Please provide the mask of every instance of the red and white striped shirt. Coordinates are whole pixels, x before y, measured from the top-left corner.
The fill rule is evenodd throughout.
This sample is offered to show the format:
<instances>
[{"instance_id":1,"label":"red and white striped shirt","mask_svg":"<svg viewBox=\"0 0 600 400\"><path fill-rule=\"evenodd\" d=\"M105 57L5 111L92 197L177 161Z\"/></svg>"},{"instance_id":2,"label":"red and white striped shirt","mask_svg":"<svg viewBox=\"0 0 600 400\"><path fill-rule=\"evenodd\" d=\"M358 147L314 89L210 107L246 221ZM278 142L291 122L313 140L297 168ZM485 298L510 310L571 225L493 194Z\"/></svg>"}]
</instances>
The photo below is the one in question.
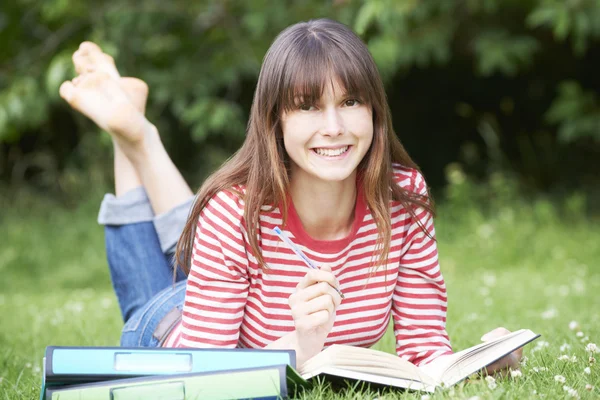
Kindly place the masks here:
<instances>
[{"instance_id":1,"label":"red and white striped shirt","mask_svg":"<svg viewBox=\"0 0 600 400\"><path fill-rule=\"evenodd\" d=\"M445 284L439 268L436 242L428 237L399 202L391 202L392 238L387 266L380 266L374 274L371 262L377 239L377 228L363 197L359 192L356 203L354 224L350 235L344 239L329 241L314 240L306 233L292 204L289 208L287 225L282 229L316 265L328 264L337 278L345 296L336 312L336 319L324 345L341 344L369 347L383 337L391 317L393 318L397 355L418 365L426 363L441 355L451 353L450 341L445 329L447 300ZM259 244L269 269L261 269L252 254L243 222L244 202L231 191L221 191L211 199L200 215L195 236L192 264L187 284L182 320L173 330L163 345L167 347L234 347L262 348L295 329L288 298L307 271L307 267L271 230L276 226L282 227L281 210L263 211L260 218ZM409 191L426 194L426 185L419 171L394 165L394 172L397 184ZM415 208L417 217L433 238L434 230L431 214L421 208Z\"/></svg>"}]
</instances>

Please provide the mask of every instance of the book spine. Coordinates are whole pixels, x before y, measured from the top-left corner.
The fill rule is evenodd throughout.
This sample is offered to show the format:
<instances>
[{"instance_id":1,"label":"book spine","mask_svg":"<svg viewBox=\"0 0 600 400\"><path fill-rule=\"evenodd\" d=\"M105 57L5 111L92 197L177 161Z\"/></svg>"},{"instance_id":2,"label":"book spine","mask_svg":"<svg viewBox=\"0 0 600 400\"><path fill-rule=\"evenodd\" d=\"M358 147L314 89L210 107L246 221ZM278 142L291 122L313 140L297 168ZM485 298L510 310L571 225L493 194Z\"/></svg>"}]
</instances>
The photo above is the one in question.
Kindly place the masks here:
<instances>
[{"instance_id":1,"label":"book spine","mask_svg":"<svg viewBox=\"0 0 600 400\"><path fill-rule=\"evenodd\" d=\"M169 375L187 373L200 373L286 364L295 367L295 352L291 350L216 349L153 349L131 348L102 348L48 347L46 352L45 371L46 385L51 386L82 382L88 382L156 375Z\"/></svg>"}]
</instances>

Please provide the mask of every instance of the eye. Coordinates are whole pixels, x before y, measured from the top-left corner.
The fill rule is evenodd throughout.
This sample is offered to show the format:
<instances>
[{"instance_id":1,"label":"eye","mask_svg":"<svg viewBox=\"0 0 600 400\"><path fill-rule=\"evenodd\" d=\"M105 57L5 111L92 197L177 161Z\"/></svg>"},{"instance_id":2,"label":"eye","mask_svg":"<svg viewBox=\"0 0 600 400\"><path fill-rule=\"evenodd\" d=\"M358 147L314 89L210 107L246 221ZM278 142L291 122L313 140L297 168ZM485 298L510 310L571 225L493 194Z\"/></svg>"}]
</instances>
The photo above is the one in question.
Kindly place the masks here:
<instances>
[{"instance_id":1,"label":"eye","mask_svg":"<svg viewBox=\"0 0 600 400\"><path fill-rule=\"evenodd\" d=\"M356 99L349 99L345 101L344 104L347 107L353 107L359 105L360 105L360 101Z\"/></svg>"},{"instance_id":2,"label":"eye","mask_svg":"<svg viewBox=\"0 0 600 400\"><path fill-rule=\"evenodd\" d=\"M312 111L315 107L313 105L307 104L300 104L298 108L303 111Z\"/></svg>"}]
</instances>

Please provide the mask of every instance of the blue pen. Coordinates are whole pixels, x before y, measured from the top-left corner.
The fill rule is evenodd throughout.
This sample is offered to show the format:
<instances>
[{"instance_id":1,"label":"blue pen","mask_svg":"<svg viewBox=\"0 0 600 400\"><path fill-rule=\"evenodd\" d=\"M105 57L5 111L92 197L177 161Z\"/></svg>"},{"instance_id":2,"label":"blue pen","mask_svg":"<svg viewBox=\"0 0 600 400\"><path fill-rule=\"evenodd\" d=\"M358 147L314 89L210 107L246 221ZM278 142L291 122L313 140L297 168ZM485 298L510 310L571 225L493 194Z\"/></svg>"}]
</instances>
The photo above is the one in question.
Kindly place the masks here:
<instances>
[{"instance_id":1,"label":"blue pen","mask_svg":"<svg viewBox=\"0 0 600 400\"><path fill-rule=\"evenodd\" d=\"M312 269L318 269L306 256L283 232L278 226L272 229L284 243L285 242L291 249L297 255ZM345 298L342 292L338 289L334 287L334 289L340 296L343 300Z\"/></svg>"}]
</instances>

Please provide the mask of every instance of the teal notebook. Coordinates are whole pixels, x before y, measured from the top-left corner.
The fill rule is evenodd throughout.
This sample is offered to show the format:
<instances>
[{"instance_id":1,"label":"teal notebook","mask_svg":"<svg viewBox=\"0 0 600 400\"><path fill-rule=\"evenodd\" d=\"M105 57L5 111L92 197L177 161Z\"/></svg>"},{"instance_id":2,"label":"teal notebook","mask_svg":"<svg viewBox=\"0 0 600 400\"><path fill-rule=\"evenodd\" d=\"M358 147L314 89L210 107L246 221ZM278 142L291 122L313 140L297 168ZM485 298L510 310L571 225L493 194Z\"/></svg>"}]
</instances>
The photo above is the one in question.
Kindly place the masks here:
<instances>
[{"instance_id":1,"label":"teal notebook","mask_svg":"<svg viewBox=\"0 0 600 400\"><path fill-rule=\"evenodd\" d=\"M271 400L288 398L289 390L294 390L309 385L289 365L277 365L273 366L228 371L136 378L123 379L79 385L46 388L44 395L47 400L196 400L256 399Z\"/></svg>"},{"instance_id":2,"label":"teal notebook","mask_svg":"<svg viewBox=\"0 0 600 400\"><path fill-rule=\"evenodd\" d=\"M175 348L138 348L116 347L68 347L48 346L46 350L44 364L45 385L52 386L145 376L208 372L286 364L295 367L296 363L295 351L291 350L239 349L225 349L211 348L207 349Z\"/></svg>"}]
</instances>

